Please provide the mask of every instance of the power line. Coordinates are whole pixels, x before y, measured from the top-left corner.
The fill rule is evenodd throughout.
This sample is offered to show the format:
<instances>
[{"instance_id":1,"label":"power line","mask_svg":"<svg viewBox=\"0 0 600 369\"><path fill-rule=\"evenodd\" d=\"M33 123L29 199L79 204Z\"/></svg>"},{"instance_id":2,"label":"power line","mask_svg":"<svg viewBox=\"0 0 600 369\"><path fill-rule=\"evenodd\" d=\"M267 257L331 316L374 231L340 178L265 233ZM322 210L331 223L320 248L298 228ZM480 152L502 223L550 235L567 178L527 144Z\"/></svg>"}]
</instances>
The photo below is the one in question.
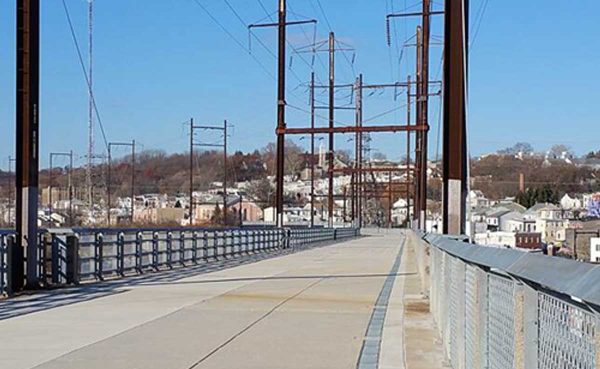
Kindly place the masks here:
<instances>
[{"instance_id":1,"label":"power line","mask_svg":"<svg viewBox=\"0 0 600 369\"><path fill-rule=\"evenodd\" d=\"M194 3L201 8L218 27L232 40L241 48L251 56L251 57L271 79L276 80L275 76L268 69L255 55L251 53L249 49L244 46L243 43L238 40L215 16L198 0L193 0Z\"/></svg>"},{"instance_id":2,"label":"power line","mask_svg":"<svg viewBox=\"0 0 600 369\"><path fill-rule=\"evenodd\" d=\"M102 135L106 148L108 148L108 141L106 135L99 112L97 106L93 92L87 70L85 66L80 48L73 25L68 8L66 4L65 0L62 1L63 6L70 30L73 41L77 51L78 57L84 76L86 83L92 102L93 106L101 131Z\"/></svg>"},{"instance_id":3,"label":"power line","mask_svg":"<svg viewBox=\"0 0 600 369\"><path fill-rule=\"evenodd\" d=\"M474 45L482 23L483 18L484 18L487 7L489 0L483 0L483 1L482 5L480 9L482 8L480 16L477 23L476 24L475 31L473 35L473 37L470 43L470 50L472 49Z\"/></svg>"},{"instance_id":4,"label":"power line","mask_svg":"<svg viewBox=\"0 0 600 369\"><path fill-rule=\"evenodd\" d=\"M303 24L300 27L309 44L316 44L316 39L317 35L316 28L316 23L313 28L313 35L312 40L306 32ZM313 65L314 63L314 59L316 54L316 57L324 71L327 71L328 69L322 59L320 54L318 53L313 53ZM295 16L299 16L299 14L295 13L292 8L290 3L289 5L288 3L288 8L290 9L290 13L297 15ZM261 5L263 7L263 11L265 9L263 5L261 0L257 0Z\"/></svg>"},{"instance_id":5,"label":"power line","mask_svg":"<svg viewBox=\"0 0 600 369\"><path fill-rule=\"evenodd\" d=\"M330 31L333 31L333 29L325 12L320 1L321 0L316 0L316 1L321 12L328 27ZM312 0L311 1L312 3Z\"/></svg>"}]
</instances>

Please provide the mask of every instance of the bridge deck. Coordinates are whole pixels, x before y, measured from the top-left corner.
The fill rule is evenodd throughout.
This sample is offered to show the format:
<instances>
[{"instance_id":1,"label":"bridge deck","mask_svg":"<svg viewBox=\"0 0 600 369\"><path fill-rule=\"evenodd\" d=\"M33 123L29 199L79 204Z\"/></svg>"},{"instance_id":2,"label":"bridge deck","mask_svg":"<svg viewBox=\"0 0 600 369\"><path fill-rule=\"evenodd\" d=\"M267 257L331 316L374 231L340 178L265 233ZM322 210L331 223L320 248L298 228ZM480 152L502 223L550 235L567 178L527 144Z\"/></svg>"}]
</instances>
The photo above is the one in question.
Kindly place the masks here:
<instances>
[{"instance_id":1,"label":"bridge deck","mask_svg":"<svg viewBox=\"0 0 600 369\"><path fill-rule=\"evenodd\" d=\"M55 306L19 316L8 316L0 322L0 368L162 368L358 368L380 368L385 369L441 367L441 356L436 346L427 307L419 295L419 284L411 245L396 234L367 237L208 273L194 275L179 279L151 279L141 283L121 283L101 291L91 299ZM6 302L0 305L0 315L11 307ZM84 295L76 288L75 296Z\"/></svg>"}]
</instances>

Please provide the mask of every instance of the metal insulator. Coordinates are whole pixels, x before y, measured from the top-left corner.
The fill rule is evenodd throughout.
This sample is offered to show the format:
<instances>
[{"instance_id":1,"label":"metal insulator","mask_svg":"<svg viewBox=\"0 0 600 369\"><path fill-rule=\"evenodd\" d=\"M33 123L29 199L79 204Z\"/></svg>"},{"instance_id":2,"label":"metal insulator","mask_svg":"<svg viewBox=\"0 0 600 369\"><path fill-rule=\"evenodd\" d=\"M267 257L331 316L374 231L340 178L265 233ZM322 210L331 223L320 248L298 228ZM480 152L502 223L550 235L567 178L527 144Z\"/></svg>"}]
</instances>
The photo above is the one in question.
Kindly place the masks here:
<instances>
[{"instance_id":1,"label":"metal insulator","mask_svg":"<svg viewBox=\"0 0 600 369\"><path fill-rule=\"evenodd\" d=\"M390 46L391 46L391 39L390 26L390 22L389 18L386 18L386 31L387 45Z\"/></svg>"}]
</instances>

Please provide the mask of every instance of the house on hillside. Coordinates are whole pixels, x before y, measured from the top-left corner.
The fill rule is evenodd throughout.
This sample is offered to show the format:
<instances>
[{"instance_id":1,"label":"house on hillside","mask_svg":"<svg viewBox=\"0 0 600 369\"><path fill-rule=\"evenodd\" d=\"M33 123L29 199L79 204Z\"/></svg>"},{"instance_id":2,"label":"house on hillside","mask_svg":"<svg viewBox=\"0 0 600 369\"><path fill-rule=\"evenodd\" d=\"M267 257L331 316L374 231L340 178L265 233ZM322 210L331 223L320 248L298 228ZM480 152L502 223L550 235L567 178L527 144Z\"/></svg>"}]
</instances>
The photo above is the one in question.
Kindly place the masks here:
<instances>
[{"instance_id":1,"label":"house on hillside","mask_svg":"<svg viewBox=\"0 0 600 369\"><path fill-rule=\"evenodd\" d=\"M499 227L500 231L512 232L516 233L523 232L536 232L536 221L532 219L528 219L523 216L523 214L513 211L511 211L500 216Z\"/></svg>"},{"instance_id":2,"label":"house on hillside","mask_svg":"<svg viewBox=\"0 0 600 369\"><path fill-rule=\"evenodd\" d=\"M570 194L566 194L561 198L560 203L560 205L562 209L571 210L582 209L583 205L582 200L581 200L576 197L572 197L568 195Z\"/></svg>"},{"instance_id":3,"label":"house on hillside","mask_svg":"<svg viewBox=\"0 0 600 369\"><path fill-rule=\"evenodd\" d=\"M498 231L500 227L500 220L502 216L506 214L511 212L511 211L505 208L501 207L497 208L493 208L489 210L486 214L486 222L488 226L488 230L494 231Z\"/></svg>"},{"instance_id":4,"label":"house on hillside","mask_svg":"<svg viewBox=\"0 0 600 369\"><path fill-rule=\"evenodd\" d=\"M471 190L468 195L468 199L467 200L469 205L471 209L479 208L480 207L488 207L490 206L490 202L485 196L482 191L478 190Z\"/></svg>"},{"instance_id":5,"label":"house on hillside","mask_svg":"<svg viewBox=\"0 0 600 369\"><path fill-rule=\"evenodd\" d=\"M554 204L546 203L540 203L533 206L524 213L525 218L536 222L536 227L535 231L542 234L542 242L549 244L560 243L564 242L566 239L566 230L569 225L569 213L564 211Z\"/></svg>"}]
</instances>

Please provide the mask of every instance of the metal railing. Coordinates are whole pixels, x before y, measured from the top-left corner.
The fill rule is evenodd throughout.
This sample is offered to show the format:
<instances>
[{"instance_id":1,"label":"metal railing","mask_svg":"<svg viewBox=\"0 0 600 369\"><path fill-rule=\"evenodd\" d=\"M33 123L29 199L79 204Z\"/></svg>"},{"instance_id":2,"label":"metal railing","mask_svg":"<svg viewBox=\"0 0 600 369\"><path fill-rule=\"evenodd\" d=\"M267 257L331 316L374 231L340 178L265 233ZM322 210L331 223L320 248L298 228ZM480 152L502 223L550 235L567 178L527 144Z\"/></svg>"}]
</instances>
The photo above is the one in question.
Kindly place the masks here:
<instances>
[{"instance_id":1,"label":"metal railing","mask_svg":"<svg viewBox=\"0 0 600 369\"><path fill-rule=\"evenodd\" d=\"M14 231L6 230L0 230L0 295L6 294L7 292L8 269L7 264L7 258L8 238L14 235Z\"/></svg>"},{"instance_id":2,"label":"metal railing","mask_svg":"<svg viewBox=\"0 0 600 369\"><path fill-rule=\"evenodd\" d=\"M254 254L301 248L311 244L359 236L360 230L353 228L330 229L326 228L268 228L184 228L90 229L82 228L60 231L40 231L38 242L39 257L38 276L42 286L76 283L84 281L121 277L202 264L239 257L245 257ZM10 237L14 237L14 231L0 231L0 294L8 294L9 269L7 257L8 241Z\"/></svg>"},{"instance_id":3,"label":"metal railing","mask_svg":"<svg viewBox=\"0 0 600 369\"><path fill-rule=\"evenodd\" d=\"M593 369L600 367L600 266L560 258L522 252L516 250L491 248L470 244L438 235L426 235L422 241L415 242L419 271L426 276L423 281L424 291L430 296L430 308L443 343L447 358L454 369Z\"/></svg>"}]
</instances>

